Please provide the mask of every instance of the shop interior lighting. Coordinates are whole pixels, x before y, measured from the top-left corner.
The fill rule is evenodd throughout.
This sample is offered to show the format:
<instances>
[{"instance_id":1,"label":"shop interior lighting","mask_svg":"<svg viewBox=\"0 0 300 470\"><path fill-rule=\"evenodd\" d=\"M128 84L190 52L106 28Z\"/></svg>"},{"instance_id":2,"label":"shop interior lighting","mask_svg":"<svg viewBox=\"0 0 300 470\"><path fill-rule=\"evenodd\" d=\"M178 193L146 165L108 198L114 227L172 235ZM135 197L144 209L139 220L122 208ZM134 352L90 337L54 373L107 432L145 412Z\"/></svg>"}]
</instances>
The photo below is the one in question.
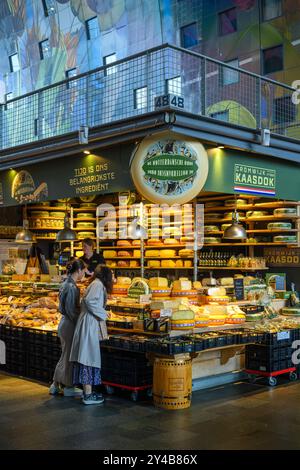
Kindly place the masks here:
<instances>
[{"instance_id":1,"label":"shop interior lighting","mask_svg":"<svg viewBox=\"0 0 300 470\"><path fill-rule=\"evenodd\" d=\"M36 243L36 240L34 235L29 229L29 222L27 218L27 216L26 205L25 207L23 223L23 229L19 232L17 234L15 238L15 241L20 244L29 244Z\"/></svg>"},{"instance_id":2,"label":"shop interior lighting","mask_svg":"<svg viewBox=\"0 0 300 470\"><path fill-rule=\"evenodd\" d=\"M233 213L232 214L232 224L225 230L223 235L223 239L228 240L245 240L247 237L247 233L245 229L239 222L239 215L237 211L237 203L235 203L235 208ZM237 198L235 194L235 202Z\"/></svg>"},{"instance_id":3,"label":"shop interior lighting","mask_svg":"<svg viewBox=\"0 0 300 470\"><path fill-rule=\"evenodd\" d=\"M70 222L68 214L67 202L66 204L66 210L64 220L64 228L58 232L56 238L56 242L69 242L76 241L77 239L77 234L70 226Z\"/></svg>"}]
</instances>

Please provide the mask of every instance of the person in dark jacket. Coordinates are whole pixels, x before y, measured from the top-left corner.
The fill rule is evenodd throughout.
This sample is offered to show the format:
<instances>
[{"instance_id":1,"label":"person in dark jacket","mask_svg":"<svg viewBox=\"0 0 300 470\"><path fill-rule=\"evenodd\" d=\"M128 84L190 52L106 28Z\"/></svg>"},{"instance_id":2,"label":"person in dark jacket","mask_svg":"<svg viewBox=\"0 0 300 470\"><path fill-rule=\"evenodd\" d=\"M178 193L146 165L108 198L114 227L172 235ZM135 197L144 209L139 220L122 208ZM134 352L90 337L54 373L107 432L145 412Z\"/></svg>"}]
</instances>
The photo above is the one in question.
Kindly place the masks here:
<instances>
[{"instance_id":1,"label":"person in dark jacket","mask_svg":"<svg viewBox=\"0 0 300 470\"><path fill-rule=\"evenodd\" d=\"M104 259L102 254L100 252L98 255L94 249L94 242L91 238L87 238L82 241L82 247L84 254L80 259L83 260L86 266L86 276L90 277L91 276L92 276L95 270L96 266L100 264L103 265L105 264L105 259Z\"/></svg>"},{"instance_id":2,"label":"person in dark jacket","mask_svg":"<svg viewBox=\"0 0 300 470\"><path fill-rule=\"evenodd\" d=\"M54 373L53 382L48 392L53 395L57 394L63 391L64 396L75 396L82 395L82 390L76 389L73 385L73 365L69 360L72 342L75 329L80 313L80 291L76 283L82 279L85 273L85 265L83 261L79 259L74 259L68 267L68 276L60 288L59 297L59 310L62 316L58 329L58 333L61 343L62 353Z\"/></svg>"}]
</instances>

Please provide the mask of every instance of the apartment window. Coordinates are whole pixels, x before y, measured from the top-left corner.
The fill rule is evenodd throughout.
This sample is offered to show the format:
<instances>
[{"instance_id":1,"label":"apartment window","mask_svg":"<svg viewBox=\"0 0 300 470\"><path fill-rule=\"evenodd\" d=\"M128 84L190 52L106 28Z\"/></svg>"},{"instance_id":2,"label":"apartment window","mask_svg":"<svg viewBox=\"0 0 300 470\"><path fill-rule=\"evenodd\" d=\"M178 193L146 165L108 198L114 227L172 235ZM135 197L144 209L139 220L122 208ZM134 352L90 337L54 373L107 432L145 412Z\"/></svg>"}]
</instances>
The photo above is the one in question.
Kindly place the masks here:
<instances>
[{"instance_id":1,"label":"apartment window","mask_svg":"<svg viewBox=\"0 0 300 470\"><path fill-rule=\"evenodd\" d=\"M99 35L99 27L98 20L97 16L92 18L91 18L86 21L86 31L88 40L94 39L98 37Z\"/></svg>"},{"instance_id":2,"label":"apartment window","mask_svg":"<svg viewBox=\"0 0 300 470\"><path fill-rule=\"evenodd\" d=\"M181 27L181 46L185 48L190 48L198 44L198 33L197 22Z\"/></svg>"},{"instance_id":3,"label":"apartment window","mask_svg":"<svg viewBox=\"0 0 300 470\"><path fill-rule=\"evenodd\" d=\"M284 46L281 45L263 50L263 72L264 74L268 74L283 70L283 47Z\"/></svg>"},{"instance_id":4,"label":"apartment window","mask_svg":"<svg viewBox=\"0 0 300 470\"><path fill-rule=\"evenodd\" d=\"M262 0L262 15L263 21L268 21L278 17L282 16L282 0Z\"/></svg>"},{"instance_id":5,"label":"apartment window","mask_svg":"<svg viewBox=\"0 0 300 470\"><path fill-rule=\"evenodd\" d=\"M232 8L223 12L219 13L218 17L219 27L219 35L222 36L230 34L236 31L237 31L237 23L236 8Z\"/></svg>"},{"instance_id":6,"label":"apartment window","mask_svg":"<svg viewBox=\"0 0 300 470\"><path fill-rule=\"evenodd\" d=\"M20 70L20 66L18 54L16 53L10 56L9 57L10 71L12 72L16 72Z\"/></svg>"},{"instance_id":7,"label":"apartment window","mask_svg":"<svg viewBox=\"0 0 300 470\"><path fill-rule=\"evenodd\" d=\"M42 3L44 11L45 16L49 16L56 13L55 5L55 0L42 0Z\"/></svg>"},{"instance_id":8,"label":"apartment window","mask_svg":"<svg viewBox=\"0 0 300 470\"><path fill-rule=\"evenodd\" d=\"M134 92L134 108L138 110L141 109L146 108L147 106L147 87L141 87L143 88L135 89Z\"/></svg>"},{"instance_id":9,"label":"apartment window","mask_svg":"<svg viewBox=\"0 0 300 470\"><path fill-rule=\"evenodd\" d=\"M40 55L41 60L48 58L51 56L51 52L49 40L47 38L39 43Z\"/></svg>"},{"instance_id":10,"label":"apartment window","mask_svg":"<svg viewBox=\"0 0 300 470\"><path fill-rule=\"evenodd\" d=\"M228 85L236 83L240 82L239 81L239 72L231 69L226 66L222 67L222 79L223 85ZM238 59L235 59L230 61L226 62L226 64L236 67L239 67L239 63Z\"/></svg>"},{"instance_id":11,"label":"apartment window","mask_svg":"<svg viewBox=\"0 0 300 470\"><path fill-rule=\"evenodd\" d=\"M289 123L290 122L295 121L296 117L296 106L292 101L291 96L282 96L284 97L277 98L274 100L273 109L273 120L275 124Z\"/></svg>"},{"instance_id":12,"label":"apartment window","mask_svg":"<svg viewBox=\"0 0 300 470\"><path fill-rule=\"evenodd\" d=\"M114 53L104 57L103 61L105 66L106 66L113 63L117 60L116 54ZM116 65L115 67L111 66L113 67L108 67L106 70L105 75L110 75L116 73L117 69Z\"/></svg>"},{"instance_id":13,"label":"apartment window","mask_svg":"<svg viewBox=\"0 0 300 470\"><path fill-rule=\"evenodd\" d=\"M177 77L176 77L166 80L166 90L167 94L171 94L180 95L182 94L182 86L181 77L179 76Z\"/></svg>"},{"instance_id":14,"label":"apartment window","mask_svg":"<svg viewBox=\"0 0 300 470\"><path fill-rule=\"evenodd\" d=\"M70 69L65 72L66 76L66 78L71 78L76 76L77 74L77 69L75 68L71 68L73 69ZM73 81L67 82L67 88L71 88L76 86L77 85L77 81L75 80L71 80Z\"/></svg>"},{"instance_id":15,"label":"apartment window","mask_svg":"<svg viewBox=\"0 0 300 470\"><path fill-rule=\"evenodd\" d=\"M229 122L229 111L227 110L223 111L221 111L212 113L211 112L210 117L216 119L226 122Z\"/></svg>"},{"instance_id":16,"label":"apartment window","mask_svg":"<svg viewBox=\"0 0 300 470\"><path fill-rule=\"evenodd\" d=\"M5 95L5 100L6 104L5 109L8 110L6 109L11 109L13 106L13 104L8 102L13 99L13 94L14 93L10 92Z\"/></svg>"}]
</instances>

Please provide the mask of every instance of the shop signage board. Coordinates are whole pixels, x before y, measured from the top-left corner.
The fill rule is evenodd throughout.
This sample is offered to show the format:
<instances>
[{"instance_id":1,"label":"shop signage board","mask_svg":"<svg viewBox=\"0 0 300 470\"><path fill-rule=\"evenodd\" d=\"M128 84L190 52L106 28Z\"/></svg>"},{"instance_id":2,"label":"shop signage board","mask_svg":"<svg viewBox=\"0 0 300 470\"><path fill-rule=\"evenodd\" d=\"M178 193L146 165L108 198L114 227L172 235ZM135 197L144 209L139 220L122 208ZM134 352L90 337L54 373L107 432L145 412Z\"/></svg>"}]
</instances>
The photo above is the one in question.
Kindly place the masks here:
<instances>
[{"instance_id":1,"label":"shop signage board","mask_svg":"<svg viewBox=\"0 0 300 470\"><path fill-rule=\"evenodd\" d=\"M275 291L281 292L286 291L286 274L284 273L269 273L267 274L266 275L266 281L267 285L269 285L274 288Z\"/></svg>"},{"instance_id":2,"label":"shop signage board","mask_svg":"<svg viewBox=\"0 0 300 470\"><path fill-rule=\"evenodd\" d=\"M207 150L209 158L209 173L205 184L203 190L231 194L250 194L248 195L276 198L296 201L300 201L300 187L299 183L300 175L300 165L290 161L227 148L223 149L219 149L214 147Z\"/></svg>"},{"instance_id":3,"label":"shop signage board","mask_svg":"<svg viewBox=\"0 0 300 470\"><path fill-rule=\"evenodd\" d=\"M273 247L269 248L265 247L264 250L264 257L268 266L271 267L300 267L300 248L281 248Z\"/></svg>"},{"instance_id":4,"label":"shop signage board","mask_svg":"<svg viewBox=\"0 0 300 470\"><path fill-rule=\"evenodd\" d=\"M80 154L56 160L45 162L14 170L5 171L0 174L0 189L2 187L2 199L0 196L0 204L6 206L29 203L35 203L62 198L81 197L96 194L103 194L123 191L133 188L129 170L129 161L132 150L132 145L124 145L102 150L96 154Z\"/></svg>"},{"instance_id":5,"label":"shop signage board","mask_svg":"<svg viewBox=\"0 0 300 470\"><path fill-rule=\"evenodd\" d=\"M145 198L154 203L165 203L170 205L177 204L183 204L190 201L197 196L203 187L208 175L208 156L206 151L202 144L195 139L178 135L170 132L164 132L157 136L146 137L136 148L131 161L131 175L136 188Z\"/></svg>"},{"instance_id":6,"label":"shop signage board","mask_svg":"<svg viewBox=\"0 0 300 470\"><path fill-rule=\"evenodd\" d=\"M234 190L240 193L245 193L250 194L257 195L276 196L276 170L254 166L245 165L241 164L235 164L234 169Z\"/></svg>"}]
</instances>

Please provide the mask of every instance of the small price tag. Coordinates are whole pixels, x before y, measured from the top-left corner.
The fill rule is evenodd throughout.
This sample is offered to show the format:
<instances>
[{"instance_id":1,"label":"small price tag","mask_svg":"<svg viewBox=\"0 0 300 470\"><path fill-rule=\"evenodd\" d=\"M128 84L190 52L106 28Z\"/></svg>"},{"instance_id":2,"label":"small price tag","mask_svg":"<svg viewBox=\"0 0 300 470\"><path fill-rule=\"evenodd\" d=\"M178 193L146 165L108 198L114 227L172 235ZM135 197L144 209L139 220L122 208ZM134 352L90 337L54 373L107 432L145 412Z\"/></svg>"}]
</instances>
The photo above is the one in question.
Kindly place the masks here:
<instances>
[{"instance_id":1,"label":"small price tag","mask_svg":"<svg viewBox=\"0 0 300 470\"><path fill-rule=\"evenodd\" d=\"M280 340L285 340L290 339L290 332L288 331L281 331L283 332L278 332L277 334L277 338L278 342Z\"/></svg>"},{"instance_id":2,"label":"small price tag","mask_svg":"<svg viewBox=\"0 0 300 470\"><path fill-rule=\"evenodd\" d=\"M144 303L149 303L151 299L151 295L149 294L143 294L145 295L140 295L139 299L139 303L143 304Z\"/></svg>"},{"instance_id":3,"label":"small price tag","mask_svg":"<svg viewBox=\"0 0 300 470\"><path fill-rule=\"evenodd\" d=\"M172 316L172 310L170 309L161 309L160 313L160 317L162 318L166 318L166 317L168 318Z\"/></svg>"}]
</instances>

